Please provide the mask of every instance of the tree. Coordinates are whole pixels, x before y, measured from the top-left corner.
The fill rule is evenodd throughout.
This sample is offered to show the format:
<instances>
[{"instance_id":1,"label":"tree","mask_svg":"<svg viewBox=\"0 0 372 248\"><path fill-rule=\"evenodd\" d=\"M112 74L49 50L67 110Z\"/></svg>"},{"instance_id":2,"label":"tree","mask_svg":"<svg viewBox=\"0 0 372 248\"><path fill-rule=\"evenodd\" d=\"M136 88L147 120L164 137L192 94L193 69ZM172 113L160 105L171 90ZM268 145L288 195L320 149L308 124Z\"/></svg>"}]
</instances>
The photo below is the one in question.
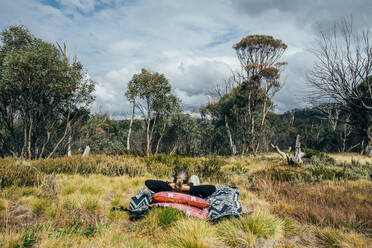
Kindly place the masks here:
<instances>
[{"instance_id":1,"label":"tree","mask_svg":"<svg viewBox=\"0 0 372 248\"><path fill-rule=\"evenodd\" d=\"M261 141L265 123L266 115L272 106L271 101L280 88L279 78L281 68L287 63L278 61L283 54L287 47L281 40L275 39L271 36L261 35L251 35L244 38L233 46L236 52L242 68L242 74L240 74L241 79L239 84L245 84L248 100L247 108L250 124L250 152L255 153L258 149ZM256 132L255 127L255 122L258 116L254 113L258 110L258 102L262 101L262 105L259 111L261 119L258 128L259 135L255 135Z\"/></svg>"},{"instance_id":2,"label":"tree","mask_svg":"<svg viewBox=\"0 0 372 248\"><path fill-rule=\"evenodd\" d=\"M7 138L9 142L8 151L14 154L21 153L21 157L25 157L26 152L29 159L44 156L46 150L50 151L49 158L64 140L78 111L88 105L93 99L91 94L94 89L94 83L87 77L82 65L76 60L69 64L67 57L55 46L35 37L23 26L11 26L1 33L2 46L0 52L0 121L6 128ZM61 135L59 131L62 125L66 125L65 132ZM23 140L23 145L20 150L18 140Z\"/></svg>"},{"instance_id":3,"label":"tree","mask_svg":"<svg viewBox=\"0 0 372 248\"><path fill-rule=\"evenodd\" d=\"M156 143L155 154L157 154L159 150L160 144L163 138L166 131L166 129L169 125L173 116L181 111L180 99L172 95L170 95L163 98L163 102L159 103L161 106L161 108L159 108L158 117L159 115L157 129L158 139Z\"/></svg>"},{"instance_id":4,"label":"tree","mask_svg":"<svg viewBox=\"0 0 372 248\"><path fill-rule=\"evenodd\" d=\"M143 115L146 126L146 156L149 156L151 152L151 146L153 139L153 135L157 120L166 106L167 98L170 96L171 88L168 81L163 74L159 74L158 72L153 73L145 69L142 69L140 74L134 74L128 85L128 87L125 95L129 101L137 107Z\"/></svg>"},{"instance_id":5,"label":"tree","mask_svg":"<svg viewBox=\"0 0 372 248\"><path fill-rule=\"evenodd\" d=\"M324 104L331 103L335 105L340 109L350 115L350 123L355 131L363 133L363 137L361 141L363 154L372 149L368 146L372 146L371 141L368 137L367 132L368 128L372 125L372 83L371 77L372 73L372 47L370 43L371 35L368 29L357 32L353 29L353 25L351 20L345 20L336 24L329 31L320 30L316 46L312 51L316 59L312 69L307 77L309 85L313 88L310 99L313 103Z\"/></svg>"},{"instance_id":6,"label":"tree","mask_svg":"<svg viewBox=\"0 0 372 248\"><path fill-rule=\"evenodd\" d=\"M164 138L167 148L166 150L171 154L178 153L191 154L195 154L199 153L200 149L200 129L198 124L195 118L190 115L179 112L175 112L169 119L169 126L165 133Z\"/></svg>"}]
</instances>

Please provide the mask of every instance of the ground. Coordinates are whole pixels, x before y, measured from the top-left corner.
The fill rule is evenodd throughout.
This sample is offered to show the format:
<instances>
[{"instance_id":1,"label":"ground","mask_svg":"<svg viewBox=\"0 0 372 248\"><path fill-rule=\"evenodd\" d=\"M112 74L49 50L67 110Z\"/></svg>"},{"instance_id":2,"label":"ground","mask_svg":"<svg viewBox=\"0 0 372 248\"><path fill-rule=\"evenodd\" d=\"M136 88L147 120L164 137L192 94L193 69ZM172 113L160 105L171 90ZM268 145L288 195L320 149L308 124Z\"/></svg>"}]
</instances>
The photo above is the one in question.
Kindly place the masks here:
<instances>
[{"instance_id":1,"label":"ground","mask_svg":"<svg viewBox=\"0 0 372 248\"><path fill-rule=\"evenodd\" d=\"M334 160L335 166L323 165L316 159L311 160L308 165L287 166L286 161L275 154L263 154L258 156L210 157L193 158L189 157L161 155L148 158L97 155L85 160L78 157L26 162L8 158L1 161L3 177L0 198L0 247L6 247L200 247L372 247L372 182L369 176L372 159L355 154L329 154ZM175 210L169 209L154 209L139 219L134 219L125 211L112 211L112 207L129 206L130 198L144 188L144 180L152 178L169 180L174 167L185 167L202 178L202 183L226 183L238 187L244 214L239 218L232 218L213 223L190 218ZM20 171L26 171L23 179L19 180ZM17 169L17 176L11 175L13 167ZM7 182L4 178L14 177L13 182Z\"/></svg>"}]
</instances>

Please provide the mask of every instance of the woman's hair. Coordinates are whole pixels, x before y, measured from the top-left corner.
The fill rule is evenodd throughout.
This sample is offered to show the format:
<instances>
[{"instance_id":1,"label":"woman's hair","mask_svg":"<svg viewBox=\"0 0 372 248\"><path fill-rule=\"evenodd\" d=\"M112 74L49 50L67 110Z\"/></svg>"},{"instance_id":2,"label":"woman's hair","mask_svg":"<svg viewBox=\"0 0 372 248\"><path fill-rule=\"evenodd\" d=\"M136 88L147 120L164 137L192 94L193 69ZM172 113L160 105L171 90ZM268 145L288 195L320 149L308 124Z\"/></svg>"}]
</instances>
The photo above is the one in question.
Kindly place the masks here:
<instances>
[{"instance_id":1,"label":"woman's hair","mask_svg":"<svg viewBox=\"0 0 372 248\"><path fill-rule=\"evenodd\" d=\"M189 179L189 175L187 170L183 168L176 170L174 176L174 182L176 186L176 190L179 191L181 191L182 184L187 184Z\"/></svg>"}]
</instances>

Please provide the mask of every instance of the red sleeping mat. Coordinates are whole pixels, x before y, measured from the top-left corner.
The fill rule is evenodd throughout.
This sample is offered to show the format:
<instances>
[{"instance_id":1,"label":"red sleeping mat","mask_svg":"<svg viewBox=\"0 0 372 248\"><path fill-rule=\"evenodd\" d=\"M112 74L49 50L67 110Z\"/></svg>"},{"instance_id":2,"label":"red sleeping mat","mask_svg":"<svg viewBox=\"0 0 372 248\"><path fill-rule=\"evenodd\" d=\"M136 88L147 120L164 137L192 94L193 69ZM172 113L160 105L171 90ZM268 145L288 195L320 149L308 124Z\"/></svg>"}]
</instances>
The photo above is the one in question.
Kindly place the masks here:
<instances>
[{"instance_id":1,"label":"red sleeping mat","mask_svg":"<svg viewBox=\"0 0 372 248\"><path fill-rule=\"evenodd\" d=\"M159 202L163 203L163 202L184 204L203 209L209 207L210 205L208 202L201 198L194 196L181 193L164 191L165 192L160 192L153 194L152 199L153 197L153 202Z\"/></svg>"},{"instance_id":2,"label":"red sleeping mat","mask_svg":"<svg viewBox=\"0 0 372 248\"><path fill-rule=\"evenodd\" d=\"M202 209L188 205L178 203L168 202L162 202L158 203L154 203L149 205L149 207L157 206L162 207L169 207L177 209L182 211L188 216L190 216L205 220L206 219L208 218L208 209L206 208Z\"/></svg>"}]
</instances>

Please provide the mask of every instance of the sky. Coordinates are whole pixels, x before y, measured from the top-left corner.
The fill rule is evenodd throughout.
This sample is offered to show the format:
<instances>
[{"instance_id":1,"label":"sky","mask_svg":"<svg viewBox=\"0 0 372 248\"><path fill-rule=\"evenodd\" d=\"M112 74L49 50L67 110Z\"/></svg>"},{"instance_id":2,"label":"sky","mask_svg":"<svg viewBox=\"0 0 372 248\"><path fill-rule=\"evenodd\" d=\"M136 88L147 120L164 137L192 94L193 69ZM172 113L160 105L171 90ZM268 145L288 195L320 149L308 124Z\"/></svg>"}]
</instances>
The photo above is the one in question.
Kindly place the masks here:
<instances>
[{"instance_id":1,"label":"sky","mask_svg":"<svg viewBox=\"0 0 372 248\"><path fill-rule=\"evenodd\" d=\"M315 46L318 30L332 25L343 18L352 17L355 27L361 29L368 27L372 10L372 0L180 0L0 0L0 29L3 30L13 24L23 24L36 36L54 44L66 42L70 57L76 56L82 62L90 77L96 84L96 100L92 107L93 111L107 114L116 119L128 118L131 109L124 95L129 81L133 75L143 68L164 74L171 84L172 92L182 100L184 111L198 111L200 105L207 104L209 99L207 95L208 90L221 83L231 75L231 71L239 70L240 65L232 46L247 35L258 34L271 35L289 45L281 60L289 62L281 76L282 89L278 92L274 99L276 113L282 113L294 108L302 108L310 105L303 100L307 93L306 74L311 68L315 59L309 50Z\"/></svg>"}]
</instances>

